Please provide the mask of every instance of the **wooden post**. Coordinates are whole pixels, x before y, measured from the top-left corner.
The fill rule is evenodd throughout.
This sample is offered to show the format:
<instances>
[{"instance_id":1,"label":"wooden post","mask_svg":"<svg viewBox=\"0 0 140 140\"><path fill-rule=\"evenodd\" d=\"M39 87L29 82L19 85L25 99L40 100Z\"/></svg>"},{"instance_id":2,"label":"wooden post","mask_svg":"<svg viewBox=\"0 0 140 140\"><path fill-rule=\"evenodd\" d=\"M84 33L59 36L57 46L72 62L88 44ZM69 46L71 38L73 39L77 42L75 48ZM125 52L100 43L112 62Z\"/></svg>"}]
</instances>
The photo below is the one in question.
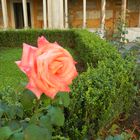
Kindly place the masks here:
<instances>
[{"instance_id":1,"label":"wooden post","mask_svg":"<svg viewBox=\"0 0 140 140\"><path fill-rule=\"evenodd\" d=\"M106 17L105 13L106 1L107 0L101 0L101 37L104 37L105 27L105 15Z\"/></svg>"},{"instance_id":2,"label":"wooden post","mask_svg":"<svg viewBox=\"0 0 140 140\"><path fill-rule=\"evenodd\" d=\"M47 20L46 7L46 0L43 0L43 17L44 29L48 28L47 27Z\"/></svg>"},{"instance_id":3,"label":"wooden post","mask_svg":"<svg viewBox=\"0 0 140 140\"><path fill-rule=\"evenodd\" d=\"M86 28L86 0L83 0L83 28Z\"/></svg>"},{"instance_id":4,"label":"wooden post","mask_svg":"<svg viewBox=\"0 0 140 140\"><path fill-rule=\"evenodd\" d=\"M1 0L2 7L3 21L4 29L7 29L8 27L8 19L7 6L6 0Z\"/></svg>"},{"instance_id":5,"label":"wooden post","mask_svg":"<svg viewBox=\"0 0 140 140\"><path fill-rule=\"evenodd\" d=\"M27 29L28 27L28 21L27 8L27 1L26 0L22 0L23 9L24 23L24 28Z\"/></svg>"},{"instance_id":6,"label":"wooden post","mask_svg":"<svg viewBox=\"0 0 140 140\"><path fill-rule=\"evenodd\" d=\"M68 28L68 0L65 0L65 28Z\"/></svg>"},{"instance_id":7,"label":"wooden post","mask_svg":"<svg viewBox=\"0 0 140 140\"><path fill-rule=\"evenodd\" d=\"M126 8L127 0L122 0L122 6L121 19L124 24L125 24L126 14Z\"/></svg>"}]
</instances>

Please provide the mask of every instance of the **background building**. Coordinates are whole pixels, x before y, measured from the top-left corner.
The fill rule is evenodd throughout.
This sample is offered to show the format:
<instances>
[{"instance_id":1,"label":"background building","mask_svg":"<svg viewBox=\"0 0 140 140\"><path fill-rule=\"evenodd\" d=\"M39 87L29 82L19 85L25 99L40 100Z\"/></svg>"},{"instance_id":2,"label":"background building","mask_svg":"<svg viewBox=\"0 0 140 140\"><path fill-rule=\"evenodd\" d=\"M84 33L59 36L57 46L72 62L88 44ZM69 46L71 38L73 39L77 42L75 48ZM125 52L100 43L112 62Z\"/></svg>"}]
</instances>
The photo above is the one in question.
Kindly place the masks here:
<instances>
[{"instance_id":1,"label":"background building","mask_svg":"<svg viewBox=\"0 0 140 140\"><path fill-rule=\"evenodd\" d=\"M129 28L130 32L136 32L133 34L139 34L140 29L137 27L140 27L140 1L138 0L1 0L0 3L0 28L3 29L12 28L16 29L25 28L42 28L46 29L49 28L53 28L51 29L57 28L61 29L70 27L79 28L89 28L90 30L101 29L101 31L107 30L111 31L115 29L116 24L120 16L123 18Z\"/></svg>"}]
</instances>

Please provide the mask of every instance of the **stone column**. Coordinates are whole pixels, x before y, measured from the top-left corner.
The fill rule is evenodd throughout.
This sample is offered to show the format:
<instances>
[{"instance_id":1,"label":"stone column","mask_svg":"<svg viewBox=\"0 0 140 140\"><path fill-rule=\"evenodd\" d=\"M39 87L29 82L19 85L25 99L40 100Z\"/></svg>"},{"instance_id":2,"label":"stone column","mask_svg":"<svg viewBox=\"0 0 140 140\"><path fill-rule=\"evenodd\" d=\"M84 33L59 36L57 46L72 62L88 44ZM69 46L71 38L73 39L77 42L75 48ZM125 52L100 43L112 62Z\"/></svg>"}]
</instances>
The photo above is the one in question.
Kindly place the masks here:
<instances>
[{"instance_id":1,"label":"stone column","mask_svg":"<svg viewBox=\"0 0 140 140\"><path fill-rule=\"evenodd\" d=\"M51 28L56 29L60 29L64 28L64 18L63 14L64 16L63 10L64 12L63 1L64 0L48 0L48 27Z\"/></svg>"},{"instance_id":2,"label":"stone column","mask_svg":"<svg viewBox=\"0 0 140 140\"><path fill-rule=\"evenodd\" d=\"M68 28L68 0L65 0L65 28Z\"/></svg>"},{"instance_id":3,"label":"stone column","mask_svg":"<svg viewBox=\"0 0 140 140\"><path fill-rule=\"evenodd\" d=\"M46 10L47 12L46 7L46 0L43 0L43 17L44 29L48 28L47 27L47 17Z\"/></svg>"},{"instance_id":4,"label":"stone column","mask_svg":"<svg viewBox=\"0 0 140 140\"><path fill-rule=\"evenodd\" d=\"M22 0L23 10L24 24L24 28L27 29L28 27L28 21L27 8L27 1L26 0Z\"/></svg>"},{"instance_id":5,"label":"stone column","mask_svg":"<svg viewBox=\"0 0 140 140\"><path fill-rule=\"evenodd\" d=\"M86 28L86 0L83 0L83 28Z\"/></svg>"},{"instance_id":6,"label":"stone column","mask_svg":"<svg viewBox=\"0 0 140 140\"><path fill-rule=\"evenodd\" d=\"M59 0L59 13L60 11L59 17L60 15L59 23L58 27L62 29L64 28L64 7L63 0ZM56 1L57 0L55 0L55 1ZM57 14L57 16L58 16L58 15Z\"/></svg>"},{"instance_id":7,"label":"stone column","mask_svg":"<svg viewBox=\"0 0 140 140\"><path fill-rule=\"evenodd\" d=\"M105 9L106 5L106 0L101 0L101 36L104 37L105 29L105 15L106 17L105 11L106 7Z\"/></svg>"},{"instance_id":8,"label":"stone column","mask_svg":"<svg viewBox=\"0 0 140 140\"><path fill-rule=\"evenodd\" d=\"M51 19L52 15L51 16L52 12L52 7L51 0L47 0L47 4L48 8L47 6L48 12L48 28L52 28L52 17Z\"/></svg>"},{"instance_id":9,"label":"stone column","mask_svg":"<svg viewBox=\"0 0 140 140\"><path fill-rule=\"evenodd\" d=\"M8 27L8 19L7 6L7 1L5 0L1 0L2 8L3 19L4 29L7 29Z\"/></svg>"}]
</instances>

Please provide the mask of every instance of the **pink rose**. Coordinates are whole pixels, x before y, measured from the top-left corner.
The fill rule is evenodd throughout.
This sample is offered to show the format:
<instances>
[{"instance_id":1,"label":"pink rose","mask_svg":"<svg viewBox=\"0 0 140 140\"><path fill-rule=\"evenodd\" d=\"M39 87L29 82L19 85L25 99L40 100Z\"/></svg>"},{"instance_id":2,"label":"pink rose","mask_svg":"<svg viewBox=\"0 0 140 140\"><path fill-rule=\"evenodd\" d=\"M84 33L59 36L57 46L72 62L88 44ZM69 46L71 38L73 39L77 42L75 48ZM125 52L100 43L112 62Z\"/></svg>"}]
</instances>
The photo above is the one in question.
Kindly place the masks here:
<instances>
[{"instance_id":1,"label":"pink rose","mask_svg":"<svg viewBox=\"0 0 140 140\"><path fill-rule=\"evenodd\" d=\"M22 56L21 61L16 61L16 63L21 70L26 74L29 80L29 82L26 87L28 89L32 91L37 97L39 99L42 93L43 93L52 98L53 99L57 93L58 92L60 91L65 92L69 92L70 90L68 86L69 85L71 84L73 79L78 75L77 71L75 67L75 62L69 52L60 46L56 43L52 43L48 42L43 36L38 38L38 48L31 46L27 44L23 44L23 52Z\"/></svg>"}]
</instances>

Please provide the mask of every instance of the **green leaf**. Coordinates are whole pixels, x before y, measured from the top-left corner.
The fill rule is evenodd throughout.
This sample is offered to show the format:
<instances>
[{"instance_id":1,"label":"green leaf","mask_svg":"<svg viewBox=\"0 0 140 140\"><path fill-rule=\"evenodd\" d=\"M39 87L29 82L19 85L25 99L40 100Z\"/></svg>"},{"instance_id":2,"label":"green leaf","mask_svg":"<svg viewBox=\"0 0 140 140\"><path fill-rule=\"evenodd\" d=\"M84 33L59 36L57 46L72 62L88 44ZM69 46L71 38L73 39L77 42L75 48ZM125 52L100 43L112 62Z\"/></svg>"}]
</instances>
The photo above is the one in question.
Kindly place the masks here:
<instances>
[{"instance_id":1,"label":"green leaf","mask_svg":"<svg viewBox=\"0 0 140 140\"><path fill-rule=\"evenodd\" d=\"M51 119L49 115L44 115L46 116L42 116L40 119L40 125L47 128L51 131L52 131L52 128Z\"/></svg>"},{"instance_id":2,"label":"green leaf","mask_svg":"<svg viewBox=\"0 0 140 140\"><path fill-rule=\"evenodd\" d=\"M114 136L114 139L112 140L123 140L121 136L122 135L118 135Z\"/></svg>"},{"instance_id":3,"label":"green leaf","mask_svg":"<svg viewBox=\"0 0 140 140\"><path fill-rule=\"evenodd\" d=\"M16 133L13 135L12 136L10 139L11 140L24 140L24 136L23 133L19 132L21 133Z\"/></svg>"},{"instance_id":4,"label":"green leaf","mask_svg":"<svg viewBox=\"0 0 140 140\"><path fill-rule=\"evenodd\" d=\"M114 136L108 136L108 137L104 139L106 140L114 140L113 137Z\"/></svg>"},{"instance_id":5,"label":"green leaf","mask_svg":"<svg viewBox=\"0 0 140 140\"><path fill-rule=\"evenodd\" d=\"M38 113L34 114L30 119L30 123L34 123L34 124L38 123L38 121L40 114ZM28 120L28 119L27 118L27 120Z\"/></svg>"},{"instance_id":6,"label":"green leaf","mask_svg":"<svg viewBox=\"0 0 140 140\"><path fill-rule=\"evenodd\" d=\"M0 128L0 140L7 140L13 133L9 127L5 126L5 127Z\"/></svg>"},{"instance_id":7,"label":"green leaf","mask_svg":"<svg viewBox=\"0 0 140 140\"><path fill-rule=\"evenodd\" d=\"M16 112L18 117L22 118L24 113L23 110L24 109L20 107L16 107Z\"/></svg>"},{"instance_id":8,"label":"green leaf","mask_svg":"<svg viewBox=\"0 0 140 140\"><path fill-rule=\"evenodd\" d=\"M16 106L12 105L13 106L8 107L6 111L9 118L14 119L14 117L15 117L17 113L16 110Z\"/></svg>"},{"instance_id":9,"label":"green leaf","mask_svg":"<svg viewBox=\"0 0 140 140\"><path fill-rule=\"evenodd\" d=\"M43 128L33 124L29 125L25 130L24 135L24 139L27 140L51 140L51 134L49 130L45 128Z\"/></svg>"},{"instance_id":10,"label":"green leaf","mask_svg":"<svg viewBox=\"0 0 140 140\"><path fill-rule=\"evenodd\" d=\"M23 105L24 109L29 110L33 107L33 102L35 98L34 94L30 91L28 90L24 90L24 91L21 96L21 104Z\"/></svg>"},{"instance_id":11,"label":"green leaf","mask_svg":"<svg viewBox=\"0 0 140 140\"><path fill-rule=\"evenodd\" d=\"M131 134L125 133L127 132L122 132L121 134L122 140L129 140L131 138Z\"/></svg>"},{"instance_id":12,"label":"green leaf","mask_svg":"<svg viewBox=\"0 0 140 140\"><path fill-rule=\"evenodd\" d=\"M47 106L50 104L51 100L50 98L49 98L44 94L43 93L40 99L46 107Z\"/></svg>"},{"instance_id":13,"label":"green leaf","mask_svg":"<svg viewBox=\"0 0 140 140\"><path fill-rule=\"evenodd\" d=\"M53 107L53 106L48 109L48 114L50 117L52 125L53 124L57 126L63 126L65 118L64 119L64 114L60 108L58 107Z\"/></svg>"},{"instance_id":14,"label":"green leaf","mask_svg":"<svg viewBox=\"0 0 140 140\"><path fill-rule=\"evenodd\" d=\"M55 100L54 99L54 103L58 104L59 105L63 105L65 107L69 107L67 106L71 103L70 102L69 94L64 92L59 92L61 93L58 93Z\"/></svg>"},{"instance_id":15,"label":"green leaf","mask_svg":"<svg viewBox=\"0 0 140 140\"><path fill-rule=\"evenodd\" d=\"M0 109L0 118L1 118L4 112L4 111L1 107Z\"/></svg>"},{"instance_id":16,"label":"green leaf","mask_svg":"<svg viewBox=\"0 0 140 140\"><path fill-rule=\"evenodd\" d=\"M21 126L19 122L15 120L10 120L12 121L9 121L8 125L12 131L14 131L20 128Z\"/></svg>"},{"instance_id":17,"label":"green leaf","mask_svg":"<svg viewBox=\"0 0 140 140\"><path fill-rule=\"evenodd\" d=\"M13 105L9 107L6 109L6 112L9 118L13 119L17 116L21 118L23 117L23 109L20 107Z\"/></svg>"}]
</instances>

